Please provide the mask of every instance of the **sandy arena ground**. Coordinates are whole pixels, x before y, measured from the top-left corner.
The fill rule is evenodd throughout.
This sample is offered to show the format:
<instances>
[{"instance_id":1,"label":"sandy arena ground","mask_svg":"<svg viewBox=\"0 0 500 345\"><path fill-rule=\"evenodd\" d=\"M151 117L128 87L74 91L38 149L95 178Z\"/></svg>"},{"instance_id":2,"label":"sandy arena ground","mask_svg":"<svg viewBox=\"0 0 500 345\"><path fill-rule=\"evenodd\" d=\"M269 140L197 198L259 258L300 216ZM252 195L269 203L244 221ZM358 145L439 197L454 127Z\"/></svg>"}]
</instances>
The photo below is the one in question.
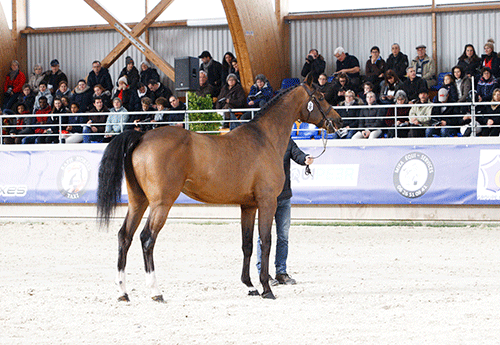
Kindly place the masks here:
<instances>
[{"instance_id":1,"label":"sandy arena ground","mask_svg":"<svg viewBox=\"0 0 500 345\"><path fill-rule=\"evenodd\" d=\"M246 287L239 281L242 259L239 224L200 225L168 222L160 235L155 250L156 274L167 303L162 304L151 301L145 286L142 256L137 233L128 257L127 276L131 303L117 302L118 291L114 283L117 252L117 223L113 223L110 232L98 230L94 222L48 222L42 223L0 223L0 344L500 344L500 228L476 227L368 227L292 226L288 271L299 283L294 286L276 286L273 290L278 299L273 301L246 295ZM263 291L258 281L254 257L251 272L254 283Z\"/></svg>"}]
</instances>

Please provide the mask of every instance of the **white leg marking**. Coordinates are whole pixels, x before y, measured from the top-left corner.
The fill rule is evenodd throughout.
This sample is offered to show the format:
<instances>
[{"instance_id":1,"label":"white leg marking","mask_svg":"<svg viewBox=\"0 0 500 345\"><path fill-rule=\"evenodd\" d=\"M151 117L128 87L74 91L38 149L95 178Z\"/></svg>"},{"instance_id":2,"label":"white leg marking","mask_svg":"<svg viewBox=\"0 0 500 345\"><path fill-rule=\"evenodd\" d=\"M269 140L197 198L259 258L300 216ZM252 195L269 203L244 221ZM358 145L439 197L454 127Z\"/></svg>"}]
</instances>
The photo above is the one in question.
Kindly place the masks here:
<instances>
[{"instance_id":1,"label":"white leg marking","mask_svg":"<svg viewBox=\"0 0 500 345\"><path fill-rule=\"evenodd\" d=\"M158 287L157 282L154 271L153 271L149 273L146 273L146 287L151 289L151 296L153 297L161 295L161 293Z\"/></svg>"},{"instance_id":2,"label":"white leg marking","mask_svg":"<svg viewBox=\"0 0 500 345\"><path fill-rule=\"evenodd\" d=\"M121 295L123 295L127 294L126 285L126 277L124 269L123 271L118 271L116 279L116 284L118 285Z\"/></svg>"}]
</instances>

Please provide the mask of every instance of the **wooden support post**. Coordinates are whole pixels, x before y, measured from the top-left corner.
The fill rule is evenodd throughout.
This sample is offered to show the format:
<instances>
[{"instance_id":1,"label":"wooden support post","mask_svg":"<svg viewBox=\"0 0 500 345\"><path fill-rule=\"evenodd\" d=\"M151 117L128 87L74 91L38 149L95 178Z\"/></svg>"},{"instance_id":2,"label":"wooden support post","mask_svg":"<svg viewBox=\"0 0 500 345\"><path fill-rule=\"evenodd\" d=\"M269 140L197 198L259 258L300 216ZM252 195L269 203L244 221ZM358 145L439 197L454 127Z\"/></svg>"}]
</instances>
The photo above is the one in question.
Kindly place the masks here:
<instances>
[{"instance_id":1,"label":"wooden support post","mask_svg":"<svg viewBox=\"0 0 500 345\"><path fill-rule=\"evenodd\" d=\"M141 51L148 59L167 75L171 80L175 81L175 73L173 67L157 54L147 43L142 40L139 36L142 35L149 25L154 22L159 15L174 1L172 0L163 0L138 24L131 30L128 26L118 20L105 9L95 0L83 0L89 5L116 29L124 38L101 63L104 67L108 67L117 60L119 56L125 52L131 44Z\"/></svg>"},{"instance_id":2,"label":"wooden support post","mask_svg":"<svg viewBox=\"0 0 500 345\"><path fill-rule=\"evenodd\" d=\"M27 41L26 36L22 35L21 31L26 29L27 25L27 7L26 0L12 0L12 41L15 53L16 58L20 64L20 68L26 75L28 78L30 70L28 70L27 61Z\"/></svg>"},{"instance_id":3,"label":"wooden support post","mask_svg":"<svg viewBox=\"0 0 500 345\"><path fill-rule=\"evenodd\" d=\"M438 59L437 52L437 24L436 15L435 8L436 10L435 4L435 0L432 0L432 7L433 11L431 15L432 25L432 47L433 51L432 58L433 59L435 63L436 69L435 74L436 72L436 79L439 71L437 57Z\"/></svg>"},{"instance_id":4,"label":"wooden support post","mask_svg":"<svg viewBox=\"0 0 500 345\"><path fill-rule=\"evenodd\" d=\"M281 38L282 47L284 56L287 57L283 60L287 73L287 77L289 77L291 72L290 59L290 27L285 18L289 13L289 0L275 0L275 6L276 18L278 26L279 35Z\"/></svg>"}]
</instances>

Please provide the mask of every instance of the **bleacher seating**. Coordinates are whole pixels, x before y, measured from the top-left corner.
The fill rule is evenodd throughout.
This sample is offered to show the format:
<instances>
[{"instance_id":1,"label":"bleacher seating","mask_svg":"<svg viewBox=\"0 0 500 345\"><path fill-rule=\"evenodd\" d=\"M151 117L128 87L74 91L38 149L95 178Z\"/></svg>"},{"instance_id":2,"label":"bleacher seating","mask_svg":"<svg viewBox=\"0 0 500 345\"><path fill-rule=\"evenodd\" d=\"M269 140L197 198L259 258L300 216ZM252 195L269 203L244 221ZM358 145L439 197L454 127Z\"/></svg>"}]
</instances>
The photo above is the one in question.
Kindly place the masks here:
<instances>
[{"instance_id":1,"label":"bleacher seating","mask_svg":"<svg viewBox=\"0 0 500 345\"><path fill-rule=\"evenodd\" d=\"M301 83L299 78L285 78L284 80L283 78L281 85L281 89L286 89L290 87L294 86Z\"/></svg>"},{"instance_id":2,"label":"bleacher seating","mask_svg":"<svg viewBox=\"0 0 500 345\"><path fill-rule=\"evenodd\" d=\"M437 84L430 89L434 90L439 91L443 84L445 74L446 75L451 73L447 72L443 72L438 74L437 83Z\"/></svg>"},{"instance_id":3,"label":"bleacher seating","mask_svg":"<svg viewBox=\"0 0 500 345\"><path fill-rule=\"evenodd\" d=\"M292 129L291 138L294 140L304 140L313 139L318 133L318 128L313 124L311 124L303 122L295 122L293 125Z\"/></svg>"}]
</instances>

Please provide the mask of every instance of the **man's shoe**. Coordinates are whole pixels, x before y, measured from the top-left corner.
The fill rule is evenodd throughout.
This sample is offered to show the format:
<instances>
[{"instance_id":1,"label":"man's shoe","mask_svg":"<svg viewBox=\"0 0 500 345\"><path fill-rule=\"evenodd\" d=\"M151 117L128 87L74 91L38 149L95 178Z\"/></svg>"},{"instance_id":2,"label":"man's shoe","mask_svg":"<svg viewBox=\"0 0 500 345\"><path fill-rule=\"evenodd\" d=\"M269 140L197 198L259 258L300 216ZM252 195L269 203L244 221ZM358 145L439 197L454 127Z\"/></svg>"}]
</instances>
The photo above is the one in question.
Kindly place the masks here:
<instances>
[{"instance_id":1,"label":"man's shoe","mask_svg":"<svg viewBox=\"0 0 500 345\"><path fill-rule=\"evenodd\" d=\"M275 286L279 285L279 281L278 280L273 278L270 274L269 277L269 283L271 286Z\"/></svg>"},{"instance_id":2,"label":"man's shoe","mask_svg":"<svg viewBox=\"0 0 500 345\"><path fill-rule=\"evenodd\" d=\"M296 284L296 280L292 278L287 274L277 274L276 276L276 280L280 283L278 284L290 285L294 285Z\"/></svg>"}]
</instances>

